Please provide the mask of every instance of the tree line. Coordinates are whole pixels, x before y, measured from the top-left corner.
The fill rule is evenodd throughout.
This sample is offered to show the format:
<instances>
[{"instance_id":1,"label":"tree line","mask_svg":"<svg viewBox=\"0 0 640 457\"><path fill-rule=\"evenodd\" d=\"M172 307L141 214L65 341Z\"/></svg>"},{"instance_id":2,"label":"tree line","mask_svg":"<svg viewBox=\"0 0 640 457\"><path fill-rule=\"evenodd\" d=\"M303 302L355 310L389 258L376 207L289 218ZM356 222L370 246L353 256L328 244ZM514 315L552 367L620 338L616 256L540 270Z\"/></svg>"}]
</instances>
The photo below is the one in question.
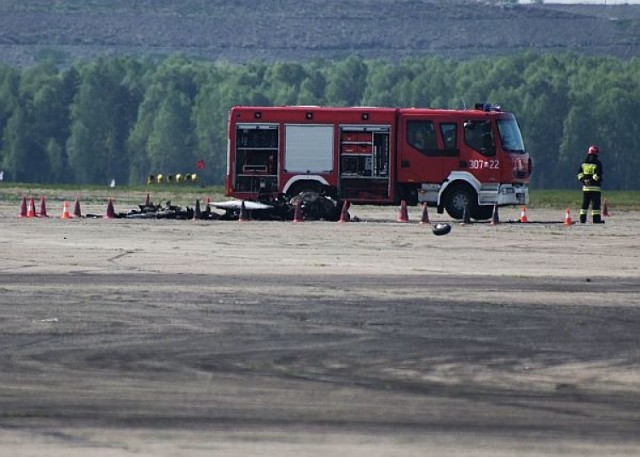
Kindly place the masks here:
<instances>
[{"instance_id":1,"label":"tree line","mask_svg":"<svg viewBox=\"0 0 640 457\"><path fill-rule=\"evenodd\" d=\"M65 69L48 62L22 69L0 64L0 167L7 181L53 184L105 184L114 179L119 183L143 184L149 174L197 173L206 184L222 184L226 167L226 127L228 110L235 105L296 105L464 108L478 102L499 103L517 116L534 165L532 188L566 188L576 186L576 169L590 143L599 145L605 166L605 188L613 190L638 189L640 157L636 150L640 131L640 60L571 55L543 55L529 54L458 61L435 57L412 58L395 63L352 56L339 61L315 60L302 63L285 62L236 64L204 61L179 55L163 59L126 56L105 57L76 63ZM195 170L196 163L206 164L203 170Z\"/></svg>"}]
</instances>

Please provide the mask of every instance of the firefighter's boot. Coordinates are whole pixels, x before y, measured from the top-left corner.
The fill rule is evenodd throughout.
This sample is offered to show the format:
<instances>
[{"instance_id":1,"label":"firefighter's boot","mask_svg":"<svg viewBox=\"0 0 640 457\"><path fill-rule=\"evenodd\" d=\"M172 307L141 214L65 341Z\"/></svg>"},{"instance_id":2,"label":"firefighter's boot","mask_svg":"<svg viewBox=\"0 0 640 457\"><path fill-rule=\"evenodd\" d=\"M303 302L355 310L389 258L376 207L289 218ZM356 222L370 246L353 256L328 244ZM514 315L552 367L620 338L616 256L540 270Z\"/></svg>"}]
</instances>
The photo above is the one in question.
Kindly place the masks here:
<instances>
[{"instance_id":1,"label":"firefighter's boot","mask_svg":"<svg viewBox=\"0 0 640 457\"><path fill-rule=\"evenodd\" d=\"M581 209L579 217L580 224L581 223L583 224L586 223L587 217L586 211L582 211Z\"/></svg>"},{"instance_id":2,"label":"firefighter's boot","mask_svg":"<svg viewBox=\"0 0 640 457\"><path fill-rule=\"evenodd\" d=\"M604 219L603 221L600 214L596 214L595 216L594 214L592 220L594 224L603 224L605 223Z\"/></svg>"}]
</instances>

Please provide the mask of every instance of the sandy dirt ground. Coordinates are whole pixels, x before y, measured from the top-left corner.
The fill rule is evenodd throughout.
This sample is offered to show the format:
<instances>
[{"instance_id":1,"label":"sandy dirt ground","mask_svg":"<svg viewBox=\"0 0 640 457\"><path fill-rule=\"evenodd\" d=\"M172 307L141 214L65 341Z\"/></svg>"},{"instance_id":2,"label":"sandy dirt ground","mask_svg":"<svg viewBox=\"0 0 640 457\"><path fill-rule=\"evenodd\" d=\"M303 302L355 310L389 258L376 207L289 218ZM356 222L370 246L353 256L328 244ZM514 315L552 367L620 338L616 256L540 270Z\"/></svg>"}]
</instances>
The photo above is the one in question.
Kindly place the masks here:
<instances>
[{"instance_id":1,"label":"sandy dirt ground","mask_svg":"<svg viewBox=\"0 0 640 457\"><path fill-rule=\"evenodd\" d=\"M528 210L529 224L516 223L520 208L501 209L501 224L478 223L462 225L432 212L429 219L453 223L450 235L434 236L429 225L419 224L419 209L410 207L410 223L396 223L396 207L352 207L361 222L240 222L152 220L60 219L59 202L51 202L50 219L19 219L16 204L0 204L0 456L440 456L638 456L640 447L640 212L612 213L604 225L563 225L565 210ZM105 206L96 206L87 212L105 213Z\"/></svg>"}]
</instances>

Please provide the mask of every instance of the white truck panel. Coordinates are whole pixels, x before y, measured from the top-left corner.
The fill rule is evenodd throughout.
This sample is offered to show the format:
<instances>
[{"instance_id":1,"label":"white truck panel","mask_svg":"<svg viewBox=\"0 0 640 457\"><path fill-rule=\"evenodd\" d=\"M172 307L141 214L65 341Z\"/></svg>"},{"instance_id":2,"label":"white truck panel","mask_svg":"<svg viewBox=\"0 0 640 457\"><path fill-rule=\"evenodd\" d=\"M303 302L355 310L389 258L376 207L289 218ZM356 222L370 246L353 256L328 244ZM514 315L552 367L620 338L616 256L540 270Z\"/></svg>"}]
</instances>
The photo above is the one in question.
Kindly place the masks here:
<instances>
[{"instance_id":1,"label":"white truck panel","mask_svg":"<svg viewBox=\"0 0 640 457\"><path fill-rule=\"evenodd\" d=\"M334 129L332 125L299 125L287 124L285 127L285 160L284 167L287 172L310 173L327 173L333 170Z\"/></svg>"}]
</instances>

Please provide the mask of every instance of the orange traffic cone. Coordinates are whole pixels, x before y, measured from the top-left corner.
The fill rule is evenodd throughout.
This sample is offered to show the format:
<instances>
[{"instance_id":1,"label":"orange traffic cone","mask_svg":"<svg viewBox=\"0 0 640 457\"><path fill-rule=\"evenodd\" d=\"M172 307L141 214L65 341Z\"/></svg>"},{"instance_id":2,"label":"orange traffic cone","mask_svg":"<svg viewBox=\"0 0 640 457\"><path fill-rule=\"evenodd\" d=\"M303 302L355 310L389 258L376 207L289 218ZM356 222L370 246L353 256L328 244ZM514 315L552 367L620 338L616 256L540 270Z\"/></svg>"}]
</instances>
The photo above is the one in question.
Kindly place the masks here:
<instances>
[{"instance_id":1,"label":"orange traffic cone","mask_svg":"<svg viewBox=\"0 0 640 457\"><path fill-rule=\"evenodd\" d=\"M243 200L241 204L241 206L238 220L241 222L247 222L250 220L249 215L246 209L246 206L244 200Z\"/></svg>"},{"instance_id":2,"label":"orange traffic cone","mask_svg":"<svg viewBox=\"0 0 640 457\"><path fill-rule=\"evenodd\" d=\"M564 222L563 224L568 226L573 225L573 222L571 216L569 207L568 209L567 207L566 212Z\"/></svg>"},{"instance_id":3,"label":"orange traffic cone","mask_svg":"<svg viewBox=\"0 0 640 457\"><path fill-rule=\"evenodd\" d=\"M522 223L526 223L529 222L527 216L527 212L526 207L522 207L521 211L520 220L518 220Z\"/></svg>"},{"instance_id":4,"label":"orange traffic cone","mask_svg":"<svg viewBox=\"0 0 640 457\"><path fill-rule=\"evenodd\" d=\"M298 199L295 205L294 216L293 221L294 223L303 222L303 216L301 206L301 199Z\"/></svg>"},{"instance_id":5,"label":"orange traffic cone","mask_svg":"<svg viewBox=\"0 0 640 457\"><path fill-rule=\"evenodd\" d=\"M111 219L115 218L115 212L113 202L114 201L110 198L108 202L107 207L106 213L104 216L104 218Z\"/></svg>"},{"instance_id":6,"label":"orange traffic cone","mask_svg":"<svg viewBox=\"0 0 640 457\"><path fill-rule=\"evenodd\" d=\"M499 217L498 210L498 206L496 203L493 208L492 217L490 225L495 225L499 224Z\"/></svg>"},{"instance_id":7,"label":"orange traffic cone","mask_svg":"<svg viewBox=\"0 0 640 457\"><path fill-rule=\"evenodd\" d=\"M74 206L74 214L73 212L74 217L79 218L83 217L82 216L82 215L79 198L76 198Z\"/></svg>"},{"instance_id":8,"label":"orange traffic cone","mask_svg":"<svg viewBox=\"0 0 640 457\"><path fill-rule=\"evenodd\" d=\"M69 212L69 203L66 201L64 201L63 204L63 211L61 217L61 219L71 219L71 216Z\"/></svg>"},{"instance_id":9,"label":"orange traffic cone","mask_svg":"<svg viewBox=\"0 0 640 457\"><path fill-rule=\"evenodd\" d=\"M23 196L21 205L20 214L17 216L20 218L26 218L27 216L27 203L26 198L27 197Z\"/></svg>"},{"instance_id":10,"label":"orange traffic cone","mask_svg":"<svg viewBox=\"0 0 640 457\"><path fill-rule=\"evenodd\" d=\"M44 196L41 196L40 209L40 213L39 211L38 217L43 217L47 218L50 216L48 216L46 207L45 198Z\"/></svg>"},{"instance_id":11,"label":"orange traffic cone","mask_svg":"<svg viewBox=\"0 0 640 457\"><path fill-rule=\"evenodd\" d=\"M33 218L37 217L36 215L35 208L35 204L34 199L32 196L29 201L29 204L27 213L26 217L29 218Z\"/></svg>"},{"instance_id":12,"label":"orange traffic cone","mask_svg":"<svg viewBox=\"0 0 640 457\"><path fill-rule=\"evenodd\" d=\"M151 206L150 196L148 192L146 195L146 197L144 203L144 207L148 207Z\"/></svg>"},{"instance_id":13,"label":"orange traffic cone","mask_svg":"<svg viewBox=\"0 0 640 457\"><path fill-rule=\"evenodd\" d=\"M399 212L398 210L397 222L402 222L404 223L409 221L408 212L406 202L405 200L402 200L400 205Z\"/></svg>"},{"instance_id":14,"label":"orange traffic cone","mask_svg":"<svg viewBox=\"0 0 640 457\"><path fill-rule=\"evenodd\" d=\"M348 211L350 206L350 202L349 200L345 200L342 207L340 217L338 222L344 223L349 222L350 222L350 215Z\"/></svg>"},{"instance_id":15,"label":"orange traffic cone","mask_svg":"<svg viewBox=\"0 0 640 457\"><path fill-rule=\"evenodd\" d=\"M606 198L605 197L603 204L602 216L607 217L609 216L608 206Z\"/></svg>"},{"instance_id":16,"label":"orange traffic cone","mask_svg":"<svg viewBox=\"0 0 640 457\"><path fill-rule=\"evenodd\" d=\"M426 202L424 204L423 202L422 215L420 223L421 224L430 224L428 212L428 206Z\"/></svg>"}]
</instances>

